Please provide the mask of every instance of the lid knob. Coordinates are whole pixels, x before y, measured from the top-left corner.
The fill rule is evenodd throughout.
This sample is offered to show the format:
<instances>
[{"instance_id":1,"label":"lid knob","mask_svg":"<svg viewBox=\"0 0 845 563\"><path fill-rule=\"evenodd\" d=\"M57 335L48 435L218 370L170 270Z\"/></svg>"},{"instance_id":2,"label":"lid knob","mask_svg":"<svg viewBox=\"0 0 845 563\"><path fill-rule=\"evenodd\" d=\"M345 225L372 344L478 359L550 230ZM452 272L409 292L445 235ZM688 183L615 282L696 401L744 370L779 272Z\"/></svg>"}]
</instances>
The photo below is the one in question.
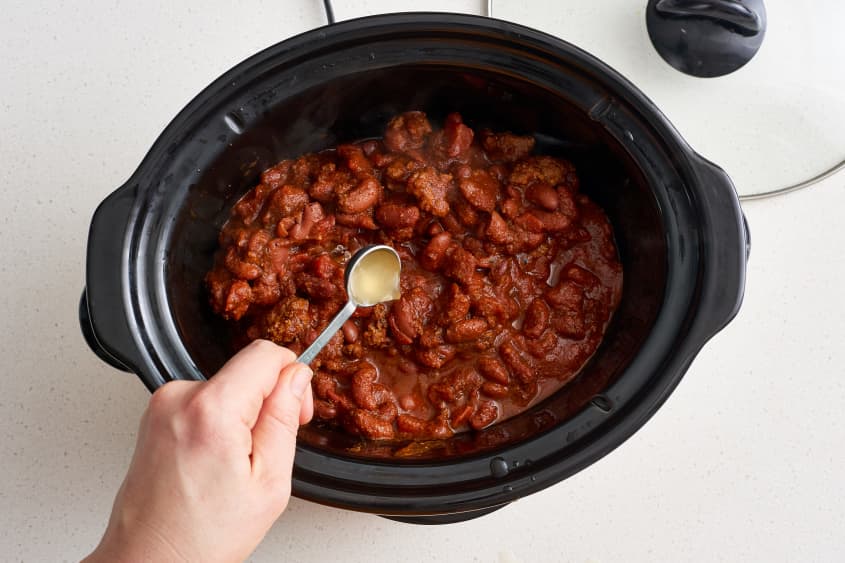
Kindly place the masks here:
<instances>
[{"instance_id":1,"label":"lid knob","mask_svg":"<svg viewBox=\"0 0 845 563\"><path fill-rule=\"evenodd\" d=\"M731 73L746 64L757 52L764 38L766 27L766 14L763 0L649 0L646 12L647 29L654 47L664 60L677 70L696 77L715 77Z\"/></svg>"}]
</instances>

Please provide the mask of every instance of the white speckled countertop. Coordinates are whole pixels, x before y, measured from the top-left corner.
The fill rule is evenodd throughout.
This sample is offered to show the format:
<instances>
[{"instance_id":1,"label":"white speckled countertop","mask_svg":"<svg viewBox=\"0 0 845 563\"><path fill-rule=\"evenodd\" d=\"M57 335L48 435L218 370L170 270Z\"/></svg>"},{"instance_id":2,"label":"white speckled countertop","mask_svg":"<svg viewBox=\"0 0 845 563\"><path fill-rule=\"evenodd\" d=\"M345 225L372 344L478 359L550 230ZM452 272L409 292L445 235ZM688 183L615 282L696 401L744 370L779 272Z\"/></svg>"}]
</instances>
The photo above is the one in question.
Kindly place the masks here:
<instances>
[{"instance_id":1,"label":"white speckled countertop","mask_svg":"<svg viewBox=\"0 0 845 563\"><path fill-rule=\"evenodd\" d=\"M778 199L744 205L753 239L745 303L738 317L704 349L671 399L639 433L600 462L564 482L481 519L451 526L417 527L295 500L253 556L255 561L331 561L338 552L349 561L459 561L833 561L845 554L845 346L845 302L841 290L845 272L841 211L845 206L845 176L839 174L810 190ZM111 369L90 353L78 330L77 304L84 281L85 245L89 220L96 205L130 175L165 124L212 79L247 56L290 35L324 23L317 1L176 4L161 2L40 3L12 1L0 10L0 180L3 210L0 221L0 560L55 561L79 559L97 543L132 451L137 422L149 395L137 378ZM336 6L338 18L421 7L410 1L350 0ZM480 13L480 1L425 1L425 8ZM536 25L515 2L497 15ZM724 133L714 129L712 138L696 131L694 145L718 144ZM796 145L791 156L801 166L803 145Z\"/></svg>"}]
</instances>

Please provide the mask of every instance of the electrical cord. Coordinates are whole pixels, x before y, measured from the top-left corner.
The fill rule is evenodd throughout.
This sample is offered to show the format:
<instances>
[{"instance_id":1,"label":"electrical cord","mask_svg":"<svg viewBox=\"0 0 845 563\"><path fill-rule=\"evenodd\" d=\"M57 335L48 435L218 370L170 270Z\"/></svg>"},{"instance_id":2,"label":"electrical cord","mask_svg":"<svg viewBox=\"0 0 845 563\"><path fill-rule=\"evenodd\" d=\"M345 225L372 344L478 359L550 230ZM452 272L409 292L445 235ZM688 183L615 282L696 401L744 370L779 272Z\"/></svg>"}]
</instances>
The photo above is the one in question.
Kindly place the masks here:
<instances>
[{"instance_id":1,"label":"electrical cord","mask_svg":"<svg viewBox=\"0 0 845 563\"><path fill-rule=\"evenodd\" d=\"M845 159L837 164L817 175L803 181L783 187L771 190L741 195L739 197L740 201L752 201L772 198L808 188L832 176L845 169ZM333 10L331 0L323 0L327 20L329 24L335 23L335 19ZM487 0L486 7L486 16L492 18L493 16L493 0Z\"/></svg>"}]
</instances>

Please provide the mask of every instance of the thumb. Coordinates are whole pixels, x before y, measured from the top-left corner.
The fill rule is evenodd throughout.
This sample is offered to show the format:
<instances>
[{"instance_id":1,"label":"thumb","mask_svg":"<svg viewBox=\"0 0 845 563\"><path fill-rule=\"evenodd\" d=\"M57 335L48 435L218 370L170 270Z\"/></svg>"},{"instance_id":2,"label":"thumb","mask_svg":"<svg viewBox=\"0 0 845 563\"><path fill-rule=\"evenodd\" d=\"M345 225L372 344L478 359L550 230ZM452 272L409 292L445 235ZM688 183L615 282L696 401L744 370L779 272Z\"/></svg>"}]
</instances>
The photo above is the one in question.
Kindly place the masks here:
<instances>
[{"instance_id":1,"label":"thumb","mask_svg":"<svg viewBox=\"0 0 845 563\"><path fill-rule=\"evenodd\" d=\"M264 402L252 432L253 439L252 462L253 474L263 480L271 482L290 482L297 435L303 403L311 398L309 391L312 372L307 365L300 363L292 363L282 369L276 386Z\"/></svg>"}]
</instances>

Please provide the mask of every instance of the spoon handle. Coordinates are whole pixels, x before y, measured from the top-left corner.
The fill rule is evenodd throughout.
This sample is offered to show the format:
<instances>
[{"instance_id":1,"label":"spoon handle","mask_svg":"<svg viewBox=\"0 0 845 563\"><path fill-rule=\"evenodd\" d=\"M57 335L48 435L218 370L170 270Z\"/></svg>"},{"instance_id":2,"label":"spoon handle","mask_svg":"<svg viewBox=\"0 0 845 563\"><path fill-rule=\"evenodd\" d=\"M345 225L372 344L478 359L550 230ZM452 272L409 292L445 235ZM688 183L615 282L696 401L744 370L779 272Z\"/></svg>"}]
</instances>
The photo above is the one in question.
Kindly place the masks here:
<instances>
[{"instance_id":1,"label":"spoon handle","mask_svg":"<svg viewBox=\"0 0 845 563\"><path fill-rule=\"evenodd\" d=\"M357 307L350 299L345 305L336 315L329 324L318 336L310 346L298 357L297 361L306 364L310 364L328 342L341 327L351 316L355 311Z\"/></svg>"}]
</instances>

